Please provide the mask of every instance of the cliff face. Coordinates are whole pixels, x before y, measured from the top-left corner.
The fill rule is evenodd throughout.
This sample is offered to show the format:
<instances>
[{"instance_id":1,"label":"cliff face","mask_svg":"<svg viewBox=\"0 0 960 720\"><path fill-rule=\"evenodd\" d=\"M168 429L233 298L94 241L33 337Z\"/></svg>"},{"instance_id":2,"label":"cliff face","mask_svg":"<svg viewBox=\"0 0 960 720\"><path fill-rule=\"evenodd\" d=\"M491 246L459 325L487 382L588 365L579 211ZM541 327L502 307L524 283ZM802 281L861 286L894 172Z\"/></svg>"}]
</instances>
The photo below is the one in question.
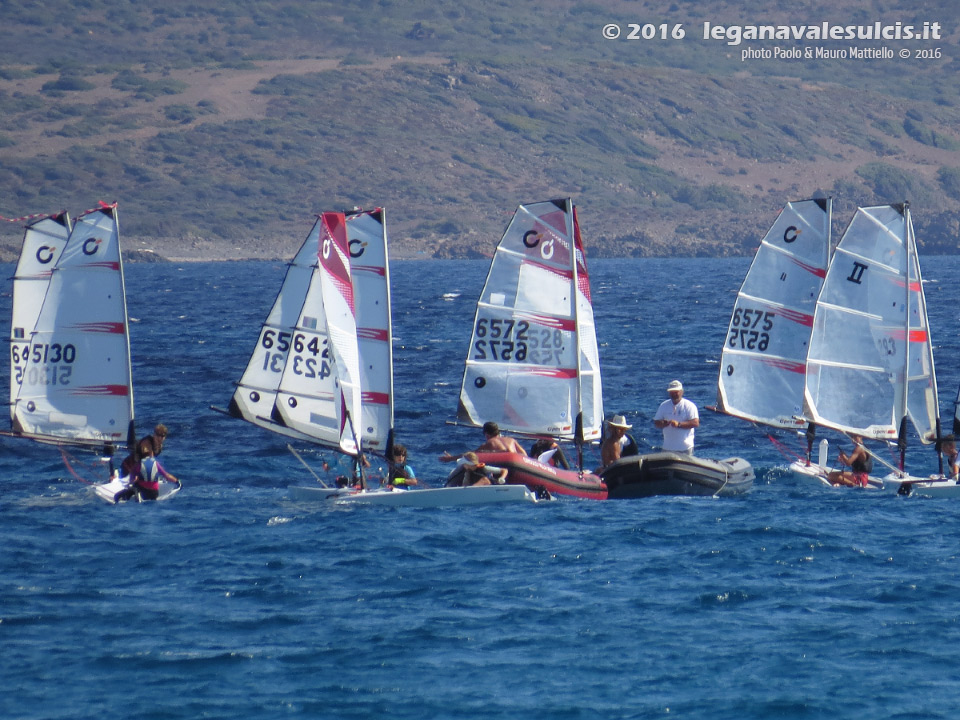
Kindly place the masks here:
<instances>
[{"instance_id":1,"label":"cliff face","mask_svg":"<svg viewBox=\"0 0 960 720\"><path fill-rule=\"evenodd\" d=\"M664 14L649 3L565 2L520 9L480 0L467 9L440 4L359 2L348 12L337 2L252 1L237 9L201 9L177 0L152 8L111 0L82 6L55 0L43 18L14 2L0 7L10 45L0 62L0 213L8 217L59 210L82 211L100 199L119 202L125 244L141 258L220 259L291 256L321 210L385 206L395 257L479 257L490 253L518 202L573 196L589 253L594 256L749 255L785 201L831 194L839 233L856 206L910 200L924 253L956 252L960 203L960 140L955 127L959 88L941 80L955 65L945 52L957 44L956 32L939 43L858 42L860 47L930 49L930 57L856 59L833 54L763 59L765 49L819 47L842 49L851 43L705 40L698 34L703 21L797 23L791 12L748 1L735 12L723 3L676 3L667 29L684 25L686 37L606 41L603 21L617 21L626 33L637 12ZM840 0L820 8L835 21L863 22L867 12L859 2ZM20 226L0 222L0 259L12 259L19 247ZM933 10L944 28L959 27L960 7L946 4ZM907 3L886 3L884 15L913 16Z\"/></svg>"}]
</instances>

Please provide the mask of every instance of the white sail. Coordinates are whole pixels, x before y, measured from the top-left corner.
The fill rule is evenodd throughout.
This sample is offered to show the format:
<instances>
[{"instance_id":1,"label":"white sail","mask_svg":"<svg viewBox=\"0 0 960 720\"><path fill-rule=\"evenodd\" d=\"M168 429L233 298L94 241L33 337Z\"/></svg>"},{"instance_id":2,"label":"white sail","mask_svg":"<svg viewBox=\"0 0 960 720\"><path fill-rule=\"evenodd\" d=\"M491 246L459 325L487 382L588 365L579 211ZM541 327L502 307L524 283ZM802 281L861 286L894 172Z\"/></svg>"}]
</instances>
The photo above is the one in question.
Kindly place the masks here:
<instances>
[{"instance_id":1,"label":"white sail","mask_svg":"<svg viewBox=\"0 0 960 720\"><path fill-rule=\"evenodd\" d=\"M281 289L263 325L255 348L230 403L229 412L236 417L285 435L298 438L304 437L302 433L274 422L271 417L281 379L294 338L295 330L317 262L321 222L319 217L295 257L288 267Z\"/></svg>"},{"instance_id":2,"label":"white sail","mask_svg":"<svg viewBox=\"0 0 960 720\"><path fill-rule=\"evenodd\" d=\"M583 439L599 438L603 415L600 371L588 278L575 210L570 199L519 205L498 246L478 304L461 388L458 417L461 421L478 426L491 419L508 431L566 439L575 439L577 417L582 411Z\"/></svg>"},{"instance_id":3,"label":"white sail","mask_svg":"<svg viewBox=\"0 0 960 720\"><path fill-rule=\"evenodd\" d=\"M339 449L348 454L356 454L358 434L351 419L361 415L360 371L355 309L345 217L342 213L325 213L321 216L318 267L314 272L295 330L293 341L277 394L274 416L278 421L322 444Z\"/></svg>"},{"instance_id":4,"label":"white sail","mask_svg":"<svg viewBox=\"0 0 960 720\"><path fill-rule=\"evenodd\" d=\"M54 270L31 339L21 384L13 409L13 431L38 440L73 444L129 443L133 435L133 401L128 328L116 204L83 214L75 224Z\"/></svg>"},{"instance_id":5,"label":"white sail","mask_svg":"<svg viewBox=\"0 0 960 720\"><path fill-rule=\"evenodd\" d=\"M361 442L365 448L383 453L386 449L393 426L393 374L390 284L385 213L382 207L372 211L359 211L346 215L346 225L356 312L356 320L360 365L360 382L362 390L361 413L357 424L361 431Z\"/></svg>"},{"instance_id":6,"label":"white sail","mask_svg":"<svg viewBox=\"0 0 960 720\"><path fill-rule=\"evenodd\" d=\"M902 418L909 416L924 442L932 442L937 414L937 395L929 327L909 207L904 204L859 208L838 245L817 302L805 384L805 414L816 424L877 439L896 439Z\"/></svg>"},{"instance_id":7,"label":"white sail","mask_svg":"<svg viewBox=\"0 0 960 720\"><path fill-rule=\"evenodd\" d=\"M718 386L718 410L752 421L779 427L803 426L803 401L806 361L816 302L826 274L830 255L831 202L828 198L787 203L763 239L739 291L729 325L721 358Z\"/></svg>"},{"instance_id":8,"label":"white sail","mask_svg":"<svg viewBox=\"0 0 960 720\"><path fill-rule=\"evenodd\" d=\"M13 282L12 314L10 340L10 413L13 420L15 403L26 367L31 335L34 329L49 285L53 270L59 259L71 229L69 216L66 212L38 219L27 226Z\"/></svg>"}]
</instances>

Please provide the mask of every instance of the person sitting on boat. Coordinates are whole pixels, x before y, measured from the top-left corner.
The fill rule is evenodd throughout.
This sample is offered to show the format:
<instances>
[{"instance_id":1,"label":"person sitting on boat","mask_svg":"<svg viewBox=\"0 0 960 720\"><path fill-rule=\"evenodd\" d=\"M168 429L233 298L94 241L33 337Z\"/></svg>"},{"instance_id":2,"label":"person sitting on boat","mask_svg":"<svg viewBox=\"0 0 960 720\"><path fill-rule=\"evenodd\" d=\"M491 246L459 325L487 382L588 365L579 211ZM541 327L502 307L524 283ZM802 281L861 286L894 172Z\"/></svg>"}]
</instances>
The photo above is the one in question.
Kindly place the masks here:
<instances>
[{"instance_id":1,"label":"person sitting on boat","mask_svg":"<svg viewBox=\"0 0 960 720\"><path fill-rule=\"evenodd\" d=\"M633 427L627 423L624 415L614 415L607 423L607 429L601 447L601 469L611 465L622 457L637 455L639 451L635 440L626 432Z\"/></svg>"},{"instance_id":2,"label":"person sitting on boat","mask_svg":"<svg viewBox=\"0 0 960 720\"><path fill-rule=\"evenodd\" d=\"M489 453L502 452L516 453L525 456L526 452L520 444L513 438L501 435L498 423L489 421L483 424L483 432L485 436L485 442L475 449L475 453L485 452ZM452 462L465 456L463 455L454 455L446 452L438 458L442 462Z\"/></svg>"},{"instance_id":3,"label":"person sitting on boat","mask_svg":"<svg viewBox=\"0 0 960 720\"><path fill-rule=\"evenodd\" d=\"M407 449L401 444L394 444L391 453L391 457L388 461L388 472L387 485L393 487L401 487L414 486L418 484L414 471L411 466L406 463L407 457Z\"/></svg>"},{"instance_id":4,"label":"person sitting on boat","mask_svg":"<svg viewBox=\"0 0 960 720\"><path fill-rule=\"evenodd\" d=\"M141 460L139 464L139 468L135 481L127 488L115 494L115 502L128 500L138 494L141 500L157 500L159 496L159 483L161 478L171 483L179 485L180 481L162 467L157 459L150 454Z\"/></svg>"},{"instance_id":5,"label":"person sitting on boat","mask_svg":"<svg viewBox=\"0 0 960 720\"><path fill-rule=\"evenodd\" d=\"M138 441L132 453L122 461L120 475L136 479L142 459L146 457L156 457L161 453L168 431L166 426L161 423L155 426L153 434L145 436Z\"/></svg>"},{"instance_id":6,"label":"person sitting on boat","mask_svg":"<svg viewBox=\"0 0 960 720\"><path fill-rule=\"evenodd\" d=\"M663 450L694 455L694 438L695 430L699 425L698 407L691 401L683 397L684 391L682 383L678 380L674 380L666 387L670 398L662 402L654 416L654 426L663 430Z\"/></svg>"},{"instance_id":7,"label":"person sitting on boat","mask_svg":"<svg viewBox=\"0 0 960 720\"><path fill-rule=\"evenodd\" d=\"M854 444L854 449L850 456L841 451L838 456L838 461L843 465L850 465L850 470L831 471L827 476L828 481L835 486L867 487L869 473L872 469L872 459L864 446L862 436L852 434L851 439Z\"/></svg>"},{"instance_id":8,"label":"person sitting on boat","mask_svg":"<svg viewBox=\"0 0 960 720\"><path fill-rule=\"evenodd\" d=\"M944 471L944 473L947 478L956 480L960 479L960 463L958 463L958 451L956 445L955 438L952 434L943 437L941 443L941 450L946 461Z\"/></svg>"},{"instance_id":9,"label":"person sitting on boat","mask_svg":"<svg viewBox=\"0 0 960 720\"><path fill-rule=\"evenodd\" d=\"M480 462L475 452L467 452L458 461L457 467L451 474L447 482L447 486L465 487L472 486L484 486L494 484L504 484L508 473L507 469L490 465Z\"/></svg>"},{"instance_id":10,"label":"person sitting on boat","mask_svg":"<svg viewBox=\"0 0 960 720\"><path fill-rule=\"evenodd\" d=\"M530 452L530 456L536 458L538 462L569 470L569 464L559 444L551 438L539 438L532 447Z\"/></svg>"}]
</instances>

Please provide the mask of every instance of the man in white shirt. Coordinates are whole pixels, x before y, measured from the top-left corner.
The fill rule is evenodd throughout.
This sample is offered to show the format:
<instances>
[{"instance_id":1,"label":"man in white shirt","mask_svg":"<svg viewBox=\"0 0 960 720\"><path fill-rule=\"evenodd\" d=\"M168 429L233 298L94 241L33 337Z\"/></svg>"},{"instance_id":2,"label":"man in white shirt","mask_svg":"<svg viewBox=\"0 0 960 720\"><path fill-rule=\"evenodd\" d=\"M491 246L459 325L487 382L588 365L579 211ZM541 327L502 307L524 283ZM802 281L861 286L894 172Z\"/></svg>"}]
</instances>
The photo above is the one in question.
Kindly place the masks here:
<instances>
[{"instance_id":1,"label":"man in white shirt","mask_svg":"<svg viewBox=\"0 0 960 720\"><path fill-rule=\"evenodd\" d=\"M699 427L699 416L697 406L691 401L683 398L683 387L681 381L675 380L669 384L667 389L670 399L663 402L659 407L654 418L655 427L663 429L663 450L693 455L695 428Z\"/></svg>"}]
</instances>

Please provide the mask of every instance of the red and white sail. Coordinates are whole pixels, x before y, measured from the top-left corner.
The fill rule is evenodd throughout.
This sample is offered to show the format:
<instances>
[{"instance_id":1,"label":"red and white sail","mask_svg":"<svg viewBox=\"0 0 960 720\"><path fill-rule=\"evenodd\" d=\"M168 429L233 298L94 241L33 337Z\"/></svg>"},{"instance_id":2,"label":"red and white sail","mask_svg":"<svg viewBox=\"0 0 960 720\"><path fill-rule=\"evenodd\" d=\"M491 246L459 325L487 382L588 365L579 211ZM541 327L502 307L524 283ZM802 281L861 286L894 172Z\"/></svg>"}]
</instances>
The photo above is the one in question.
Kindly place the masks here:
<instances>
[{"instance_id":1,"label":"red and white sail","mask_svg":"<svg viewBox=\"0 0 960 720\"><path fill-rule=\"evenodd\" d=\"M356 314L356 329L360 362L361 410L357 423L363 448L385 453L393 425L394 403L390 282L385 211L379 208L372 211L356 211L346 215L347 235Z\"/></svg>"},{"instance_id":2,"label":"red and white sail","mask_svg":"<svg viewBox=\"0 0 960 720\"><path fill-rule=\"evenodd\" d=\"M277 393L274 417L288 427L312 438L320 443L353 455L358 452L359 431L355 428L353 418L360 418L361 398L356 316L345 218L343 213L325 213L321 216L318 261L295 330L292 345Z\"/></svg>"},{"instance_id":3,"label":"red and white sail","mask_svg":"<svg viewBox=\"0 0 960 720\"><path fill-rule=\"evenodd\" d=\"M574 440L578 415L582 414L583 440L599 439L603 416L600 367L588 277L575 208L570 198L520 205L499 242L478 304L461 389L458 416L460 421L478 426L487 421L496 421L502 429L530 435L545 435L560 439Z\"/></svg>"}]
</instances>

